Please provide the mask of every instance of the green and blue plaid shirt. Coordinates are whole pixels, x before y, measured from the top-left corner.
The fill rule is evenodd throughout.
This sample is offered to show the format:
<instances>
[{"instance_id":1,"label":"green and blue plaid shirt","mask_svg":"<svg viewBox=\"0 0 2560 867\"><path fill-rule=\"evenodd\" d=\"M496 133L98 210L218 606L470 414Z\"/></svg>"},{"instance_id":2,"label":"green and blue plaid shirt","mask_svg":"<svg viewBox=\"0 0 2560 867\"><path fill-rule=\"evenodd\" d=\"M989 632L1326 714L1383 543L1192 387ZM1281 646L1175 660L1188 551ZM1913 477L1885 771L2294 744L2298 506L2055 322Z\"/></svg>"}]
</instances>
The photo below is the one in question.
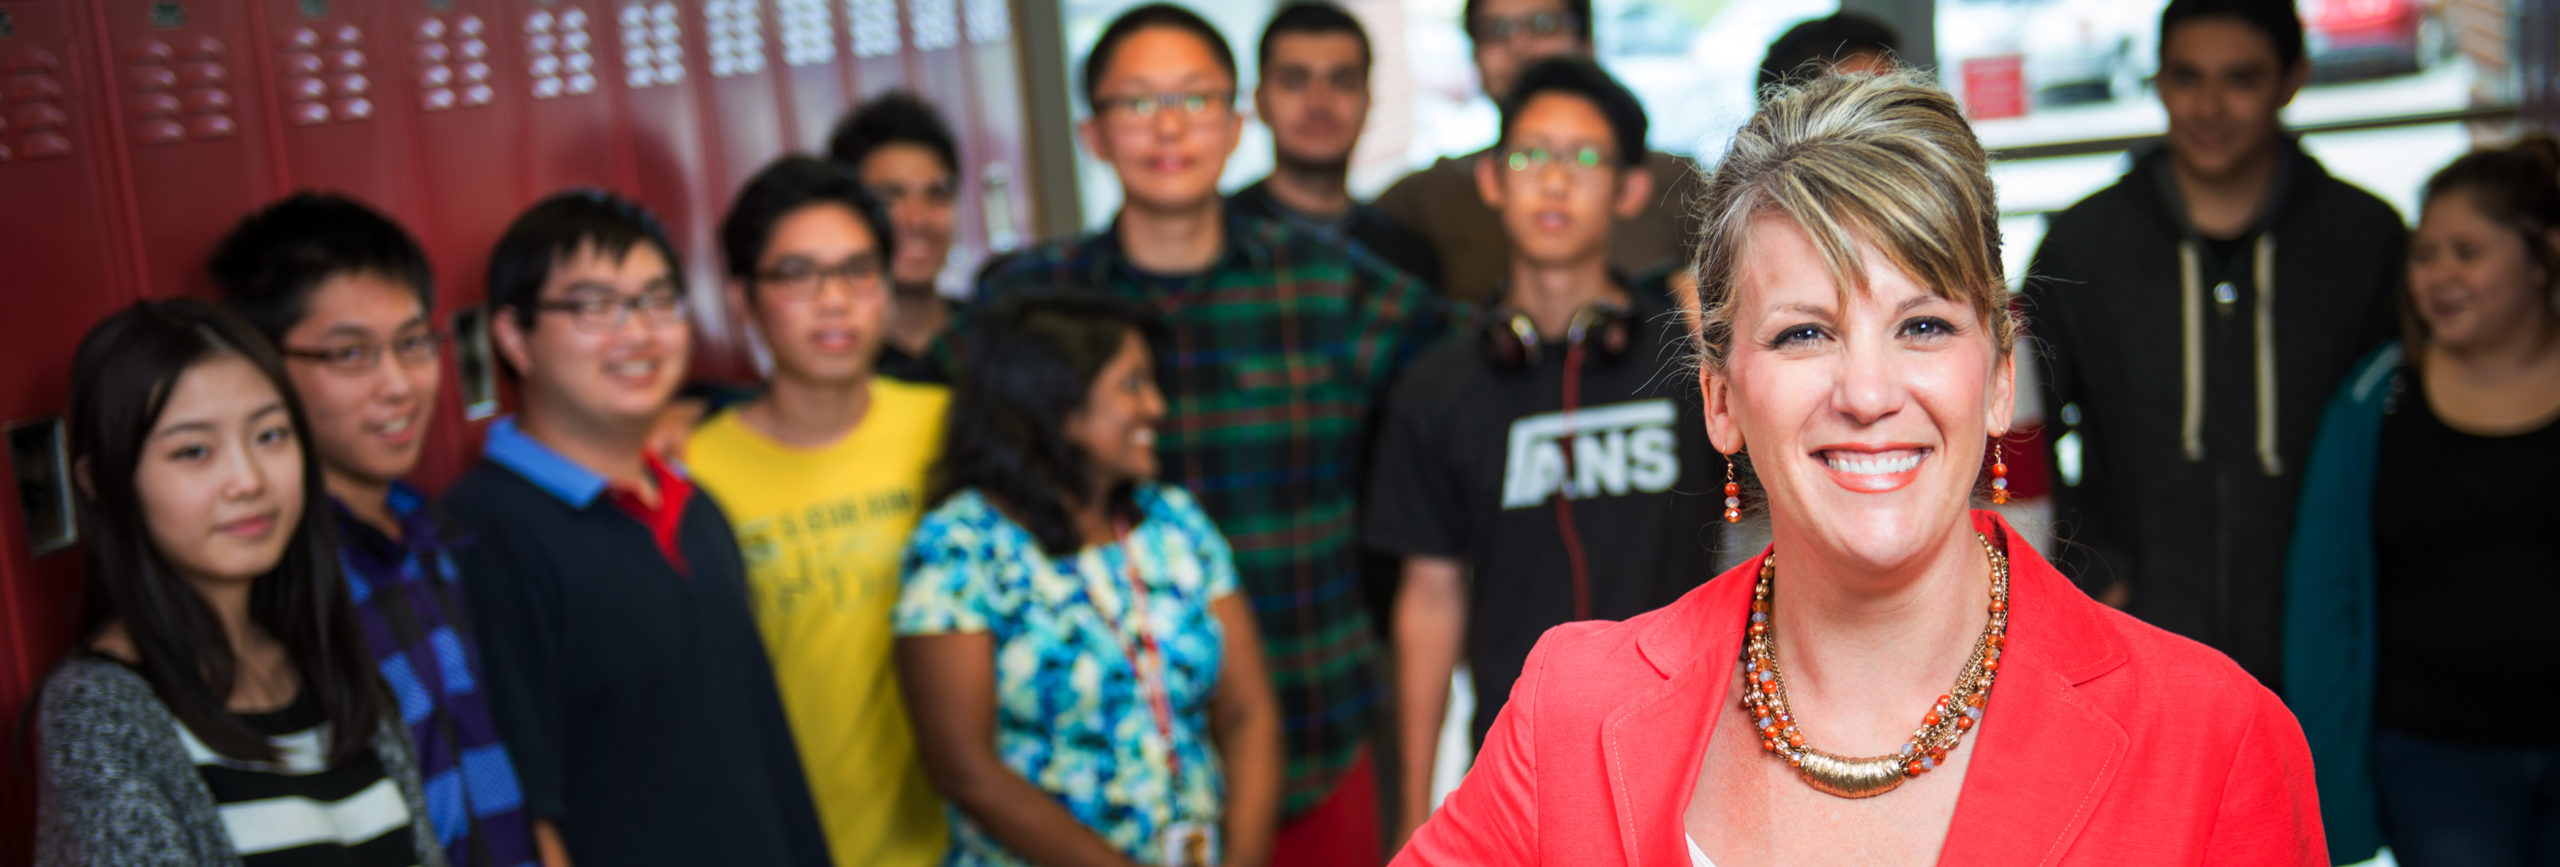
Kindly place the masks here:
<instances>
[{"instance_id":1,"label":"green and blue plaid shirt","mask_svg":"<svg viewBox=\"0 0 2560 867\"><path fill-rule=\"evenodd\" d=\"M1170 277L1141 273L1128 262L1114 227L1084 238L1040 245L996 262L982 276L976 301L983 307L1008 297L1059 291L1096 291L1141 303L1154 317L1151 339L1170 412L1157 441L1165 481L1189 488L1228 539L1244 590L1252 601L1282 717L1287 768L1283 814L1293 816L1321 802L1359 753L1380 688L1371 668L1376 646L1361 587L1356 509L1370 424L1395 378L1419 351L1449 333L1451 315L1430 288L1357 247L1333 243L1229 210L1221 258L1202 274Z\"/></svg>"}]
</instances>

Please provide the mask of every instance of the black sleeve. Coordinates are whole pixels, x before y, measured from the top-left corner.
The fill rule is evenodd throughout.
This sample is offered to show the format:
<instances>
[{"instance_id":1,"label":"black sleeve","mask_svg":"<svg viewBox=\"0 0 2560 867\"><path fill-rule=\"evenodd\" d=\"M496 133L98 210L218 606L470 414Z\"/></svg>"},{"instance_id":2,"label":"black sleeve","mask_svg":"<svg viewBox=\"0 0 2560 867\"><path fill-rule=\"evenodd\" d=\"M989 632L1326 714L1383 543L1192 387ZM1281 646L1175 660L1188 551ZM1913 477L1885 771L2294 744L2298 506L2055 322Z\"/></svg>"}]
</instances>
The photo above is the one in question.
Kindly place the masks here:
<instances>
[{"instance_id":1,"label":"black sleeve","mask_svg":"<svg viewBox=\"0 0 2560 867\"><path fill-rule=\"evenodd\" d=\"M734 611L747 628L734 647L755 659L753 676L765 682L751 693L758 707L739 709L750 713L766 771L763 775L771 787L774 806L788 814L778 817L789 839L784 841L797 856L794 863L817 865L830 864L831 853L815 808L815 799L774 677L772 660L754 624L752 590L746 580L748 572L729 517L715 498L699 496L686 507L703 509L715 516L721 530L711 537L717 544L711 555L727 562L719 567L739 579Z\"/></svg>"},{"instance_id":2,"label":"black sleeve","mask_svg":"<svg viewBox=\"0 0 2560 867\"><path fill-rule=\"evenodd\" d=\"M562 697L558 638L561 625L556 580L519 534L497 530L502 518L474 528L474 539L455 552L462 583L476 622L491 713L519 774L528 814L535 818L559 820L566 812L563 742L565 703Z\"/></svg>"},{"instance_id":3,"label":"black sleeve","mask_svg":"<svg viewBox=\"0 0 2560 867\"><path fill-rule=\"evenodd\" d=\"M1466 517L1461 510L1458 480L1445 458L1449 453L1442 427L1433 423L1444 411L1435 399L1438 390L1432 365L1424 365L1395 390L1387 404L1364 506L1364 537L1369 548L1400 556L1460 557L1466 550Z\"/></svg>"},{"instance_id":4,"label":"black sleeve","mask_svg":"<svg viewBox=\"0 0 2560 867\"><path fill-rule=\"evenodd\" d=\"M2069 257L2070 234L2048 235L2032 257L2024 284L2032 360L2040 365L2046 424L2046 458L2055 475L2051 490L2056 542L2048 556L2053 564L2092 596L2119 582L2132 580L2134 563L2109 532L2114 524L2105 513L2123 496L2110 494L2104 473L2090 473L2084 460L2076 485L2062 476L2061 447L2065 436L2079 431L2083 444L2090 434L2064 422L2064 408L2083 399L2072 299L2090 276L2077 270Z\"/></svg>"}]
</instances>

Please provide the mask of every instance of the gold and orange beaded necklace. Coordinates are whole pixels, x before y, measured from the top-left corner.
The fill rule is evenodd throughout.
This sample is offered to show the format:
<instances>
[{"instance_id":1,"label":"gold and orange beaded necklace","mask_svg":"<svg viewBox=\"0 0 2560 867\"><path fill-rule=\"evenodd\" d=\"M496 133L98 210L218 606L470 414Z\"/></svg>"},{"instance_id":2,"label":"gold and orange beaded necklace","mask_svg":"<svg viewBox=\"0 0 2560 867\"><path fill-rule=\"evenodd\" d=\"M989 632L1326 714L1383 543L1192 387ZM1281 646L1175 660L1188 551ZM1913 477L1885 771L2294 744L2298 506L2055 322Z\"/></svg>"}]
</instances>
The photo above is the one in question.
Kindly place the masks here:
<instances>
[{"instance_id":1,"label":"gold and orange beaded necklace","mask_svg":"<svg viewBox=\"0 0 2560 867\"><path fill-rule=\"evenodd\" d=\"M1747 638L1742 657L1742 673L1747 679L1741 706L1750 714L1766 751L1786 760L1809 785L1828 794L1846 798L1868 798L1895 789L1906 780L1934 770L1981 719L2005 643L2009 572L2006 556L1978 532L1991 566L1989 618L1951 692L1940 696L1898 754L1849 759L1808 747L1789 709L1784 677L1776 659L1771 587L1777 566L1774 551L1764 559L1751 604Z\"/></svg>"}]
</instances>

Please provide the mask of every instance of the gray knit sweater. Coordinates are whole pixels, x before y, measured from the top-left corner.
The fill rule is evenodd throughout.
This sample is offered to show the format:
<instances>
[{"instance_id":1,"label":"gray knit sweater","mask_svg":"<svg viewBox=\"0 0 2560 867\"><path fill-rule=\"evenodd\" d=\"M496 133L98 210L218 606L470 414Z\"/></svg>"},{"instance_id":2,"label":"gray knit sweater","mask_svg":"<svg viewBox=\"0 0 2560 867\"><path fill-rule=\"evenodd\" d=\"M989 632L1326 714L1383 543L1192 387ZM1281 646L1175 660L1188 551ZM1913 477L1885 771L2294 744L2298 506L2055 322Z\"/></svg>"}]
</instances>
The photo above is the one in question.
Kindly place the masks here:
<instances>
[{"instance_id":1,"label":"gray knit sweater","mask_svg":"<svg viewBox=\"0 0 2560 867\"><path fill-rule=\"evenodd\" d=\"M39 713L40 761L36 862L37 866L192 867L240 864L213 798L179 737L179 724L140 675L119 663L82 655L65 662L44 686ZM387 772L397 781L410 810L421 866L442 867L447 863L427 820L417 768L397 717L388 714L374 735L373 746Z\"/></svg>"}]
</instances>

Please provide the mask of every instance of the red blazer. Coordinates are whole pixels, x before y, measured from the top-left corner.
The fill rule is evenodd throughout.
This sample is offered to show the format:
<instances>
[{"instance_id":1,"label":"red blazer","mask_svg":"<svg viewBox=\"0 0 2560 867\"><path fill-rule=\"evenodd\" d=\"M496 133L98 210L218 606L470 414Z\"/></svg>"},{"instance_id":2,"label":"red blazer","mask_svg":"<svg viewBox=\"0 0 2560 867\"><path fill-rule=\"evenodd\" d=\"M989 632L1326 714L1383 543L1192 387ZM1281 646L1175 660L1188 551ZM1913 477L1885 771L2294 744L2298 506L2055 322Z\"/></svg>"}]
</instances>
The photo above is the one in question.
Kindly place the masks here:
<instances>
[{"instance_id":1,"label":"red blazer","mask_svg":"<svg viewBox=\"0 0 2560 867\"><path fill-rule=\"evenodd\" d=\"M1948 865L2327 865L2310 755L2296 720L2275 696L2217 651L2133 619L2088 598L1989 512L1976 511L1975 524L1997 542L2007 539L2012 571L2009 641L1939 862ZM1395 860L1395 865L1635 865L1689 867L1683 814L1739 654L1749 595L1760 566L1757 557L1662 608L1622 623L1590 622L1558 626L1538 642L1468 777Z\"/></svg>"}]
</instances>

